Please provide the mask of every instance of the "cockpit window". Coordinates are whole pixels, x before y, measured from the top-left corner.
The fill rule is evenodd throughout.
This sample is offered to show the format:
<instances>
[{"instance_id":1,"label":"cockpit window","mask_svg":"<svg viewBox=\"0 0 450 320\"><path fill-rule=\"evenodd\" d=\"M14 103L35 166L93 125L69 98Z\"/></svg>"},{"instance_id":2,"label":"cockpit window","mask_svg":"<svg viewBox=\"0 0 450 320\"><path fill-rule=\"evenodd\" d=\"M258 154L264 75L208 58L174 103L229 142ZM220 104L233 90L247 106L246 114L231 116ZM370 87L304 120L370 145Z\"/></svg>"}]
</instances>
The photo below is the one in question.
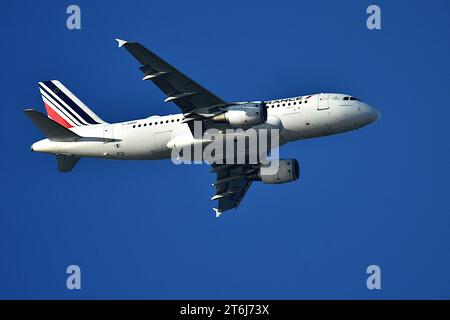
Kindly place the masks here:
<instances>
[{"instance_id":1,"label":"cockpit window","mask_svg":"<svg viewBox=\"0 0 450 320\"><path fill-rule=\"evenodd\" d=\"M349 97L347 96L343 98L343 100L347 100L360 101L358 98L354 97Z\"/></svg>"}]
</instances>

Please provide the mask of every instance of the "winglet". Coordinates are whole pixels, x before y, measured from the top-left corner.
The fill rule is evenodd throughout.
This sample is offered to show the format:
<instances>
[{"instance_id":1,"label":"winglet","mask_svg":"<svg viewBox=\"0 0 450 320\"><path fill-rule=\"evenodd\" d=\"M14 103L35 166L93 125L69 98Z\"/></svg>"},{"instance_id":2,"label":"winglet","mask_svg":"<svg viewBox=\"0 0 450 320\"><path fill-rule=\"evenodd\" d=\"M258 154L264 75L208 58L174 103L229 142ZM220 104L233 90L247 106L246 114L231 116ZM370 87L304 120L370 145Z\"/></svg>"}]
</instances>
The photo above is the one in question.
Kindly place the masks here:
<instances>
[{"instance_id":1,"label":"winglet","mask_svg":"<svg viewBox=\"0 0 450 320\"><path fill-rule=\"evenodd\" d=\"M216 214L216 218L219 218L222 213L222 211L221 210L217 208L213 208L213 210L214 210Z\"/></svg>"},{"instance_id":2,"label":"winglet","mask_svg":"<svg viewBox=\"0 0 450 320\"><path fill-rule=\"evenodd\" d=\"M127 42L127 41L116 38L115 40L118 42L118 46L119 48L126 44Z\"/></svg>"}]
</instances>

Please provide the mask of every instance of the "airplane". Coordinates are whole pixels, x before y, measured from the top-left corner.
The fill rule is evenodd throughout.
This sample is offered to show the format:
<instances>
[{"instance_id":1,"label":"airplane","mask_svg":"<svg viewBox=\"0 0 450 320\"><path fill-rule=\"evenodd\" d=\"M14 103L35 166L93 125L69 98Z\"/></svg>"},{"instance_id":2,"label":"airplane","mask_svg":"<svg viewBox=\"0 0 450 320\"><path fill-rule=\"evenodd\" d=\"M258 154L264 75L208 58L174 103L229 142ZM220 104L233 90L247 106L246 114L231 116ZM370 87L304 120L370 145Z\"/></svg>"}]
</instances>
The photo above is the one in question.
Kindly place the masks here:
<instances>
[{"instance_id":1,"label":"airplane","mask_svg":"<svg viewBox=\"0 0 450 320\"><path fill-rule=\"evenodd\" d=\"M47 116L34 109L24 109L25 113L47 138L32 144L31 151L48 153L56 155L59 172L70 172L82 157L123 160L148 160L171 159L174 148L180 148L193 145L199 141L194 135L194 123L200 123L203 131L209 128L218 128L220 133L224 133L228 129L279 129L280 146L293 141L332 135L361 128L378 120L381 115L375 108L351 95L339 93L321 93L274 100L242 102L227 102L197 83L139 43L116 39L119 47L123 47L140 63L144 81L151 81L163 91L166 97L163 101L175 103L182 113L163 116L154 115L146 118L118 123L109 123L103 120L61 83L56 80L38 82ZM215 193L211 199L219 201L217 207L213 208L218 218L225 211L238 207L253 181L259 181L270 184L286 183L299 179L299 162L295 159L280 159L277 171L270 174L264 172L262 163L224 164L211 163L211 172L216 174Z\"/></svg>"}]
</instances>

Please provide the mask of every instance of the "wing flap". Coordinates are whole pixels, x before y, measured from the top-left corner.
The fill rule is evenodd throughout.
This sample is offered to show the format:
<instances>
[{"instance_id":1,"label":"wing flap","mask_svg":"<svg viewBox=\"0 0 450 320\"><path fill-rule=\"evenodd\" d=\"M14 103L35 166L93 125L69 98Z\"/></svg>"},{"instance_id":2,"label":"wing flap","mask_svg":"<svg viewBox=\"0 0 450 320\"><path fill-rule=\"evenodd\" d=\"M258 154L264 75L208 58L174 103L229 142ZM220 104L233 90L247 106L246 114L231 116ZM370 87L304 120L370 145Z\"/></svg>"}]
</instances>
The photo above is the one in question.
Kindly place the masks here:
<instances>
[{"instance_id":1,"label":"wing flap","mask_svg":"<svg viewBox=\"0 0 450 320\"><path fill-rule=\"evenodd\" d=\"M213 184L216 189L215 195L210 200L218 200L218 207L213 209L216 213L216 217L218 217L225 211L238 207L251 185L252 181L248 180L246 174L248 171L253 169L254 165L243 164L241 165L229 165L226 164L222 165L213 165L211 172L217 172L216 182Z\"/></svg>"}]
</instances>

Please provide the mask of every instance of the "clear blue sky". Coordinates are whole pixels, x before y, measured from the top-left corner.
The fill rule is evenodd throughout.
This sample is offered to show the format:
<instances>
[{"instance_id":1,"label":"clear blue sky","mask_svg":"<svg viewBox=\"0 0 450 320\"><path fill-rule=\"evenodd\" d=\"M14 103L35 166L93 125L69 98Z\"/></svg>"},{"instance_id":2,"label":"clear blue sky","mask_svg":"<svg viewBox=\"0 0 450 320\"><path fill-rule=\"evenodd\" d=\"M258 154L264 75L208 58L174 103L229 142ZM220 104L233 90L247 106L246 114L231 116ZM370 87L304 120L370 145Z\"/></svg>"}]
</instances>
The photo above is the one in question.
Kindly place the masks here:
<instances>
[{"instance_id":1,"label":"clear blue sky","mask_svg":"<svg viewBox=\"0 0 450 320\"><path fill-rule=\"evenodd\" d=\"M67 1L10 1L1 3L2 106L1 111L2 177L0 227L0 298L262 298L266 299L341 298L450 298L449 114L450 1L375 1L382 9L382 31L369 31L366 27L366 9L373 1L329 1L132 1L76 1L82 12L82 30L72 32L65 27ZM239 208L215 219L211 201L213 176L207 166L175 166L169 161L147 162L121 162L83 159L71 174L58 174L54 156L29 152L29 146L43 136L22 113L22 108L44 109L36 82L58 78L104 119L111 122L179 112L175 105L162 103L164 96L153 84L142 81L138 63L125 51L117 48L115 37L139 41L221 97L228 101L266 99L322 92L347 92L377 107L383 115L378 123L351 133L294 143L281 149L281 156L298 158L302 171L300 181L283 185L254 184ZM67 265L78 264L82 271L82 290L76 293L65 288ZM377 263L382 269L382 291L369 291L366 287L366 266Z\"/></svg>"}]
</instances>

